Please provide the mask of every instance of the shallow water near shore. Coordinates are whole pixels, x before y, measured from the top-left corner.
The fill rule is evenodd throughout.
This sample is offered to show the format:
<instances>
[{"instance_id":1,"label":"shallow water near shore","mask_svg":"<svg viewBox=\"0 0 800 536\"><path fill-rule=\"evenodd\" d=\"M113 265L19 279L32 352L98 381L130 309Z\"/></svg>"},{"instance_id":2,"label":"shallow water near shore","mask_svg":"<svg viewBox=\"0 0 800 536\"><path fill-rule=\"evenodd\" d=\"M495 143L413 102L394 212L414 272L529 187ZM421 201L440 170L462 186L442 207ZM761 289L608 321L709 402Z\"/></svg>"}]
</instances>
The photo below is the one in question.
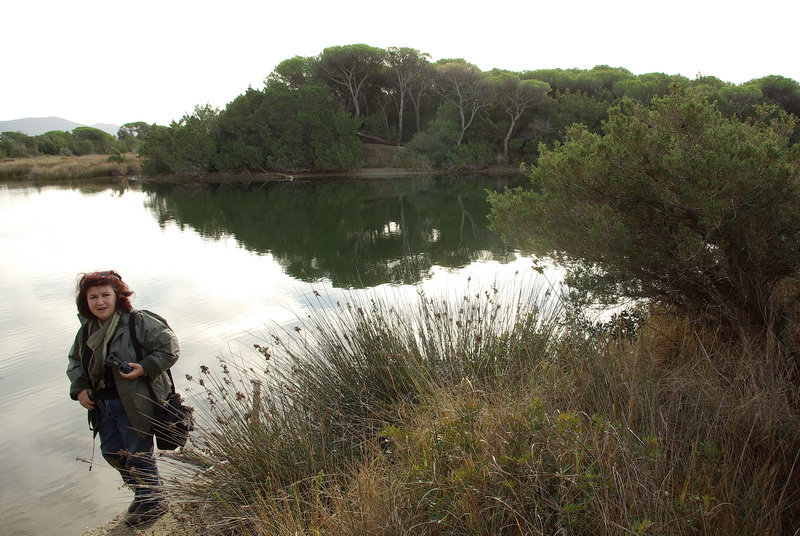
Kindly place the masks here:
<instances>
[{"instance_id":1,"label":"shallow water near shore","mask_svg":"<svg viewBox=\"0 0 800 536\"><path fill-rule=\"evenodd\" d=\"M219 356L233 354L248 359L267 325L292 326L318 292L330 303L347 302L353 293L415 294L421 287L430 295L511 280L531 270L532 262L506 247L486 228L485 188L501 188L507 183L496 178L486 183L398 179L393 183L352 181L311 185L272 185L265 189L147 186L136 182L108 181L52 186L0 184L0 335L3 349L0 355L0 438L2 483L0 501L4 535L79 535L86 529L107 523L128 506L132 492L121 487L117 473L106 465L87 427L86 414L68 395L66 356L78 326L73 292L78 273L116 268L136 293L133 306L158 312L169 321L181 342L181 358L173 370L179 389L185 374L196 374L202 364L214 364Z\"/></svg>"}]
</instances>

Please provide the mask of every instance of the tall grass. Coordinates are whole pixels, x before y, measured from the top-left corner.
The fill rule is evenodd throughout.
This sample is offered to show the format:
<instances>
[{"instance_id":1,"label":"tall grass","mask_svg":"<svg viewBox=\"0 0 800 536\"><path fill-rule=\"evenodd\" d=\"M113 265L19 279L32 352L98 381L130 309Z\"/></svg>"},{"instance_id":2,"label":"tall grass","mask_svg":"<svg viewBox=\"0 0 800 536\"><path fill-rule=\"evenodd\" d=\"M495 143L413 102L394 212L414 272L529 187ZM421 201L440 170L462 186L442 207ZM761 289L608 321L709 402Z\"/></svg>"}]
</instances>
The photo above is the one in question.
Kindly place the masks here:
<instances>
[{"instance_id":1,"label":"tall grass","mask_svg":"<svg viewBox=\"0 0 800 536\"><path fill-rule=\"evenodd\" d=\"M222 359L218 370L204 369L197 380L208 400L206 424L180 456L180 471L172 484L174 496L184 504L190 531L199 534L397 534L619 535L623 534L790 535L800 527L800 429L796 387L781 370L781 346L765 340L736 342L666 315L652 316L644 327L626 337L569 323L560 305L538 289L520 285L509 290L495 287L445 299L419 295L414 299L355 298L350 303L327 304L324 295L293 331L271 333L255 349L256 358Z\"/></svg>"},{"instance_id":2,"label":"tall grass","mask_svg":"<svg viewBox=\"0 0 800 536\"><path fill-rule=\"evenodd\" d=\"M141 169L140 160L134 155L85 155L83 156L46 156L27 158L8 159L0 161L0 180L61 181L103 177L126 176L138 174Z\"/></svg>"}]
</instances>

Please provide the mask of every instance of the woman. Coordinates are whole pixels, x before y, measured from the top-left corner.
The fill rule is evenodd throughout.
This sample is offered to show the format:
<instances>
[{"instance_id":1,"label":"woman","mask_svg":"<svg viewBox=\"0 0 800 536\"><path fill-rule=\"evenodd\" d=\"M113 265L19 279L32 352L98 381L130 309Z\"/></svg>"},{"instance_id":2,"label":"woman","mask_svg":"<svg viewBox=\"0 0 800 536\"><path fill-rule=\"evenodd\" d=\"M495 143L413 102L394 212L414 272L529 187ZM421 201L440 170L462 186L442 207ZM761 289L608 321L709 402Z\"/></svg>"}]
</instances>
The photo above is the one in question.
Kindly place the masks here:
<instances>
[{"instance_id":1,"label":"woman","mask_svg":"<svg viewBox=\"0 0 800 536\"><path fill-rule=\"evenodd\" d=\"M165 512L158 471L155 460L152 427L154 412L154 398L164 400L170 391L170 382L165 373L178 359L179 350L176 336L161 318L146 312L133 309L129 299L134 294L116 271L85 273L78 281L76 300L81 325L69 354L68 376L71 382L70 396L89 411L93 430L100 435L100 449L105 460L121 474L123 482L134 490L134 498L125 517L126 524L135 525L156 519ZM139 362L130 334L129 321L134 323L135 331L143 356ZM113 364L114 358L127 362L129 367Z\"/></svg>"}]
</instances>

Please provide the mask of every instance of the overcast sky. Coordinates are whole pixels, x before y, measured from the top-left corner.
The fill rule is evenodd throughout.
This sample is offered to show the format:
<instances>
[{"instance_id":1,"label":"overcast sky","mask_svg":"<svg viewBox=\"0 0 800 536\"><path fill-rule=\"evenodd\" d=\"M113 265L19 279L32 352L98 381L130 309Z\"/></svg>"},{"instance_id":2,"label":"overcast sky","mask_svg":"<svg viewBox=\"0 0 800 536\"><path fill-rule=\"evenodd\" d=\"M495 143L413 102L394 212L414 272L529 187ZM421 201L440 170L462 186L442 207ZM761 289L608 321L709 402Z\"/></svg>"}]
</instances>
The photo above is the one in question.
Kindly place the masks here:
<instances>
[{"instance_id":1,"label":"overcast sky","mask_svg":"<svg viewBox=\"0 0 800 536\"><path fill-rule=\"evenodd\" d=\"M166 125L203 103L222 108L251 86L257 89L278 63L293 56L313 56L330 46L361 43L382 48L404 45L430 54L433 60L461 57L485 70L500 68L520 71L544 68L589 68L601 64L625 68L636 74L659 72L687 76L710 75L738 84L773 73L800 81L796 23L800 10L795 0L766 0L744 3L714 0L674 0L668 3L627 0L600 2L593 0L512 0L461 2L442 0L399 0L392 2L352 0L330 1L232 0L209 2L203 0L115 1L13 0L2 7L0 21L4 47L0 88L0 121L31 117L57 116L83 124L145 122Z\"/></svg>"}]
</instances>

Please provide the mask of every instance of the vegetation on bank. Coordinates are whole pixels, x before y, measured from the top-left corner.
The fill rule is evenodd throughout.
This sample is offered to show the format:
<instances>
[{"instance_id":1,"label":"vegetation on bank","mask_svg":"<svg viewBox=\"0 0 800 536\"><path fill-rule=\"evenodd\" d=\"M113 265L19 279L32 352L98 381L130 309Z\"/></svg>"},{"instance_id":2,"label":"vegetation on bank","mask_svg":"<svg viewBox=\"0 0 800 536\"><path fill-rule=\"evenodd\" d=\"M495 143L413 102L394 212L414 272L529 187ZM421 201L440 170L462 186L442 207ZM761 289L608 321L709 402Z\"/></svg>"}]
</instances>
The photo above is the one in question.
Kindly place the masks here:
<instances>
[{"instance_id":1,"label":"vegetation on bank","mask_svg":"<svg viewBox=\"0 0 800 536\"><path fill-rule=\"evenodd\" d=\"M121 154L109 156L92 154L80 156L46 156L17 158L0 160L0 180L59 181L106 177L125 177L139 174L141 170L141 160L135 154Z\"/></svg>"},{"instance_id":2,"label":"vegetation on bank","mask_svg":"<svg viewBox=\"0 0 800 536\"><path fill-rule=\"evenodd\" d=\"M217 369L204 366L192 381L206 399L201 427L170 469L170 488L189 534L272 534L735 535L795 535L800 525L800 369L798 362L800 283L800 148L797 143L800 93L797 82L774 76L735 86L707 76L692 81L658 74L637 76L618 68L482 73L462 59L431 63L415 50L356 46L328 48L315 58L292 58L279 65L261 90L250 89L222 111L203 106L168 127L153 127L138 141L145 171L202 174L212 171L334 169L361 166L358 138L404 144L402 155L418 167L480 167L488 161L530 161L534 188L491 195L493 227L514 245L562 264L568 271L568 287L543 289L522 280L510 288L469 288L456 300L420 295L417 300L399 302L377 296L333 304L323 294L291 332L269 332L250 356L222 358ZM590 304L624 301L628 308L605 320L589 318ZM542 100L525 105L527 95L543 89Z\"/></svg>"},{"instance_id":3,"label":"vegetation on bank","mask_svg":"<svg viewBox=\"0 0 800 536\"><path fill-rule=\"evenodd\" d=\"M522 274L513 287L466 289L460 299L448 300L422 295L410 301L373 297L333 305L320 295L309 317L300 319L296 331L268 333L252 356L221 358L218 367L204 367L194 381L208 401L203 426L169 471L176 475L169 485L173 500L180 506L188 534L331 534L618 535L623 534L790 535L800 523L800 479L796 468L800 437L796 385L786 376L781 343L748 338L732 342L714 328L664 310L618 316L604 322L592 322L561 307L564 303Z\"/></svg>"},{"instance_id":4,"label":"vegetation on bank","mask_svg":"<svg viewBox=\"0 0 800 536\"><path fill-rule=\"evenodd\" d=\"M133 153L107 155L60 156L42 156L0 159L0 180L56 181L98 178L142 176L142 157ZM391 177L411 173L424 173L437 171L427 167L410 167L406 149L402 147L368 144L362 144L360 148L361 167L343 172L329 172L307 173L303 176L368 176ZM181 178L206 182L234 182L247 183L260 180L285 180L290 176L279 172L247 172L238 173L223 173L205 174L199 177L182 174L173 174L164 176L150 177L157 180L175 181ZM495 166L482 172L494 171L509 174L517 174L519 169L508 166Z\"/></svg>"},{"instance_id":5,"label":"vegetation on bank","mask_svg":"<svg viewBox=\"0 0 800 536\"><path fill-rule=\"evenodd\" d=\"M331 47L314 57L294 57L279 64L260 89L250 88L221 110L203 106L167 127L153 129L141 147L147 173L178 172L200 174L214 171L261 170L296 172L344 169L359 166L357 142L396 144L408 149L403 167L428 167L453 171L470 171L491 165L536 161L541 146L549 147L563 139L569 125L577 123L598 134L610 109L624 101L648 103L652 98L665 95L674 84L716 103L727 117L750 118L760 104L773 104L790 113L800 113L800 86L796 81L773 75L737 86L712 77L699 77L695 80L655 73L637 76L622 68L599 66L589 70L561 69L514 72L495 70L484 72L461 58L429 62L427 55L410 48L381 49L364 45Z\"/></svg>"},{"instance_id":6,"label":"vegetation on bank","mask_svg":"<svg viewBox=\"0 0 800 536\"><path fill-rule=\"evenodd\" d=\"M205 401L203 423L190 448L178 455L170 488L191 534L476 535L795 535L800 527L800 409L799 316L800 157L792 138L797 120L773 108L762 108L749 120L730 119L699 95L678 89L646 106L629 102L611 111L603 136L575 126L565 143L543 153L532 173L535 188L492 195L492 225L514 243L560 262L570 273L567 286L534 284L535 266L506 287L466 288L461 296L402 298L373 294L335 303L317 292L293 330L268 332L250 356L220 357L219 368L202 367L194 381ZM591 317L589 303L629 300L611 317Z\"/></svg>"},{"instance_id":7,"label":"vegetation on bank","mask_svg":"<svg viewBox=\"0 0 800 536\"><path fill-rule=\"evenodd\" d=\"M146 135L150 126L142 122L124 124L119 130L116 137L96 128L90 127L77 127L70 132L57 130L47 132L40 135L31 136L18 132L0 132L0 159L11 158L22 158L42 156L69 156L102 155L116 156L120 154L134 152L138 149L138 144Z\"/></svg>"},{"instance_id":8,"label":"vegetation on bank","mask_svg":"<svg viewBox=\"0 0 800 536\"><path fill-rule=\"evenodd\" d=\"M570 284L584 293L584 302L614 303L624 299L639 299L685 312L700 319L713 318L722 325L777 331L787 322L787 309L798 296L790 295L788 304L779 300L782 283L800 272L800 146L791 142L799 120L773 107L759 107L747 121L728 117L702 97L677 88L666 97L654 99L649 106L628 102L612 109L602 136L577 125L570 129L565 143L543 153L532 170L533 188L490 194L492 227L517 246L541 257L554 257L568 267Z\"/></svg>"},{"instance_id":9,"label":"vegetation on bank","mask_svg":"<svg viewBox=\"0 0 800 536\"><path fill-rule=\"evenodd\" d=\"M111 154L139 151L144 158L145 174L188 174L264 172L342 171L361 167L359 143L384 143L408 148L394 167L470 171L492 165L536 161L541 147L552 147L563 139L570 125L581 124L591 133L600 133L610 110L624 101L644 103L668 93L671 85L678 85L716 103L723 115L744 120L755 116L758 105L771 104L791 114L800 115L800 83L775 74L736 85L711 76L685 77L660 73L636 75L623 68L600 65L590 69L538 69L515 72L493 69L485 72L463 59L444 59L432 63L428 55L410 47L378 48L360 44L325 48L318 56L286 58L266 77L262 88L249 88L221 110L204 104L167 126L128 123L120 129L116 138L86 126L68 133L58 131L32 137L10 132L0 134L0 158L45 155ZM791 140L800 139L796 129Z\"/></svg>"}]
</instances>

